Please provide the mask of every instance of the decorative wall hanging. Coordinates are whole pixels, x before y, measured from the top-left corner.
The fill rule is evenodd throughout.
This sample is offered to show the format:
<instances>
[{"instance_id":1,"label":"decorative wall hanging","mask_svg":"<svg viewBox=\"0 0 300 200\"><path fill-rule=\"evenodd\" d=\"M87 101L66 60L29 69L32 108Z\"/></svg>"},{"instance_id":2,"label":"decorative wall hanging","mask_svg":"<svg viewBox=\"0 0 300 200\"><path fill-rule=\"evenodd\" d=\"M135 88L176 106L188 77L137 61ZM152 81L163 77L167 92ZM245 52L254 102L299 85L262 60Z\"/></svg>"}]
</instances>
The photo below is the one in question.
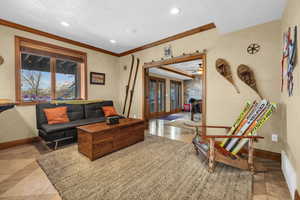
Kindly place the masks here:
<instances>
[{"instance_id":1,"label":"decorative wall hanging","mask_svg":"<svg viewBox=\"0 0 300 200\"><path fill-rule=\"evenodd\" d=\"M287 33L284 33L283 40L283 54L282 58L281 75L281 80L282 78L281 85L281 92L283 92L285 75L287 79L287 87L288 95L291 96L293 95L294 83L293 78L293 72L296 65L297 51L297 26L295 26L294 29L293 39L291 38L291 34L292 30L289 26ZM285 59L287 59L287 67L285 70Z\"/></svg>"},{"instance_id":2,"label":"decorative wall hanging","mask_svg":"<svg viewBox=\"0 0 300 200\"><path fill-rule=\"evenodd\" d=\"M0 57L0 64L1 66L4 62L4 59L1 55Z\"/></svg>"},{"instance_id":3,"label":"decorative wall hanging","mask_svg":"<svg viewBox=\"0 0 300 200\"><path fill-rule=\"evenodd\" d=\"M250 44L247 49L247 51L248 53L253 55L254 54L258 53L260 49L261 48L259 44L253 43L254 44Z\"/></svg>"},{"instance_id":4,"label":"decorative wall hanging","mask_svg":"<svg viewBox=\"0 0 300 200\"><path fill-rule=\"evenodd\" d=\"M294 29L294 38L293 42L291 39L289 46L288 64L287 73L287 85L288 95L291 96L293 95L294 84L293 77L293 72L296 64L297 50L297 26L295 26Z\"/></svg>"},{"instance_id":5,"label":"decorative wall hanging","mask_svg":"<svg viewBox=\"0 0 300 200\"><path fill-rule=\"evenodd\" d=\"M172 46L170 45L165 47L164 48L164 56L165 58L169 58L173 57Z\"/></svg>"},{"instance_id":6,"label":"decorative wall hanging","mask_svg":"<svg viewBox=\"0 0 300 200\"><path fill-rule=\"evenodd\" d=\"M233 85L237 92L237 93L241 93L240 92L233 79L231 71L230 66L226 60L222 59L217 59L216 64L216 68L219 73L227 80Z\"/></svg>"},{"instance_id":7,"label":"decorative wall hanging","mask_svg":"<svg viewBox=\"0 0 300 200\"><path fill-rule=\"evenodd\" d=\"M237 68L238 77L245 83L250 87L258 94L261 99L263 99L262 95L260 93L257 88L256 83L256 82L253 71L247 66L242 64L243 65L239 65L238 70Z\"/></svg>"},{"instance_id":8,"label":"decorative wall hanging","mask_svg":"<svg viewBox=\"0 0 300 200\"><path fill-rule=\"evenodd\" d=\"M281 64L281 92L283 92L284 82L284 76L285 72L284 67L285 63L285 59L289 57L289 46L291 43L291 27L290 29L289 27L288 32L284 33L283 38L283 54Z\"/></svg>"},{"instance_id":9,"label":"decorative wall hanging","mask_svg":"<svg viewBox=\"0 0 300 200\"><path fill-rule=\"evenodd\" d=\"M105 85L105 73L90 72L90 84L103 85Z\"/></svg>"}]
</instances>

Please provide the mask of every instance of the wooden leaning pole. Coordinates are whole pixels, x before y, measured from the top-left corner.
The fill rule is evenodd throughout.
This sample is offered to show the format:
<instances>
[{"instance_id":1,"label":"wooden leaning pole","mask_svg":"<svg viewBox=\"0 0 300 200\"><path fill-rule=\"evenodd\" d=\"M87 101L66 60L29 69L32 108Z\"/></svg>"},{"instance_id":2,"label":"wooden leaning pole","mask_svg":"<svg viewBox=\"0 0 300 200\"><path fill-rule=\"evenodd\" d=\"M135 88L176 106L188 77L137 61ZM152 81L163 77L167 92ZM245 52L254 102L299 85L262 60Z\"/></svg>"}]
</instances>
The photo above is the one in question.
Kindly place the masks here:
<instances>
[{"instance_id":1,"label":"wooden leaning pole","mask_svg":"<svg viewBox=\"0 0 300 200\"><path fill-rule=\"evenodd\" d=\"M128 97L129 90L131 79L134 66L134 62L135 60L134 55L132 55L132 59L130 71L129 75L128 84L126 86L126 92L124 105L123 110L123 115L125 114L127 101Z\"/></svg>"},{"instance_id":2,"label":"wooden leaning pole","mask_svg":"<svg viewBox=\"0 0 300 200\"><path fill-rule=\"evenodd\" d=\"M129 118L132 104L134 92L137 78L138 74L138 73L140 62L139 58L137 58L137 61L136 68L133 80L132 89L131 87L130 93L128 109L127 118ZM126 111L126 106L129 93L129 90L132 77L133 73L133 71L135 60L134 55L132 55L132 59L130 72L129 77L128 83L126 87L126 92L124 105L123 110L123 115L125 115Z\"/></svg>"}]
</instances>

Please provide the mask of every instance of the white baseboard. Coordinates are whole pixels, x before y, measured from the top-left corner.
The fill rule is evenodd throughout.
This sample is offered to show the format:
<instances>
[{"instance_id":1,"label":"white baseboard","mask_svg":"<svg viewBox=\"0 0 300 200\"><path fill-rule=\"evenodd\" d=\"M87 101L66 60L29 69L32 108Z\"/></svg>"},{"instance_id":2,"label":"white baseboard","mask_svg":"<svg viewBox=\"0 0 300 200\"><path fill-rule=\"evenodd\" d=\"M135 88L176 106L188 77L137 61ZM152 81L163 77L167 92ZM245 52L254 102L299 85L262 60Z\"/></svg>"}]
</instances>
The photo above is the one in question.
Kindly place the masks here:
<instances>
[{"instance_id":1,"label":"white baseboard","mask_svg":"<svg viewBox=\"0 0 300 200\"><path fill-rule=\"evenodd\" d=\"M281 155L282 161L282 170L286 181L291 195L292 199L294 199L294 196L296 189L297 186L296 173L294 169L285 152L283 150L282 152L282 157Z\"/></svg>"}]
</instances>

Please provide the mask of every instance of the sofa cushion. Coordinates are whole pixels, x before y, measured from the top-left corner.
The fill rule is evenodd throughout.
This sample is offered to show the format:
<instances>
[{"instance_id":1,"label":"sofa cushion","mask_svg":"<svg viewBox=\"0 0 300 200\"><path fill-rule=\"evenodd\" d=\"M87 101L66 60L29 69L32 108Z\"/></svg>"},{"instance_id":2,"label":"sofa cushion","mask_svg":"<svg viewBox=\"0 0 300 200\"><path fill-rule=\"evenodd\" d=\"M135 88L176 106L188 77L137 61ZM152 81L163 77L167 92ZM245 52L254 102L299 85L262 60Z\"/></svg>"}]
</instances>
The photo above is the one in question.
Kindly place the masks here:
<instances>
[{"instance_id":1,"label":"sofa cushion","mask_svg":"<svg viewBox=\"0 0 300 200\"><path fill-rule=\"evenodd\" d=\"M55 132L64 130L69 129L75 128L79 126L95 123L102 122L106 121L104 117L100 118L102 117L99 118L94 118L78 120L69 122L70 123L59 124L55 124L51 125L47 124L42 124L41 126L42 130L49 134L49 133L53 133Z\"/></svg>"},{"instance_id":2,"label":"sofa cushion","mask_svg":"<svg viewBox=\"0 0 300 200\"><path fill-rule=\"evenodd\" d=\"M65 106L63 107L52 108L44 109L44 112L46 116L49 125L50 124L59 124L66 123L70 122L70 121L67 114L67 107Z\"/></svg>"},{"instance_id":3,"label":"sofa cushion","mask_svg":"<svg viewBox=\"0 0 300 200\"><path fill-rule=\"evenodd\" d=\"M104 106L113 106L113 102L111 101L102 101L104 102L100 102L87 104L84 105L85 117L86 118L99 118L104 117L104 114L102 108Z\"/></svg>"},{"instance_id":4,"label":"sofa cushion","mask_svg":"<svg viewBox=\"0 0 300 200\"><path fill-rule=\"evenodd\" d=\"M103 106L102 109L104 113L105 117L118 116L118 114L114 107L112 106Z\"/></svg>"},{"instance_id":5,"label":"sofa cushion","mask_svg":"<svg viewBox=\"0 0 300 200\"><path fill-rule=\"evenodd\" d=\"M67 108L67 113L70 120L70 121L74 121L82 119L84 119L84 109L82 104L56 104L46 103L36 104L36 109L37 127L38 129L42 127L40 126L43 124L47 124L48 122L46 116L44 112L44 109L60 107L62 107L66 106Z\"/></svg>"}]
</instances>

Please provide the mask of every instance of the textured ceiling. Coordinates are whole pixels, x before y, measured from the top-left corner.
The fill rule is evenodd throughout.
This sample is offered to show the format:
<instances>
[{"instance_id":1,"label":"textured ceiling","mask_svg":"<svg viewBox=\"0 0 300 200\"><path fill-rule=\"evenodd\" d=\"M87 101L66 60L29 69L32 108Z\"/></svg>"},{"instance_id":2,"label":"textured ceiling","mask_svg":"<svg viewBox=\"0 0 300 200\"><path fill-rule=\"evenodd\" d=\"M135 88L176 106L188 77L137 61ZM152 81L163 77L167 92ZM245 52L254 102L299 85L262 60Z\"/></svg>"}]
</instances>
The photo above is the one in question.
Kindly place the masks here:
<instances>
[{"instance_id":1,"label":"textured ceiling","mask_svg":"<svg viewBox=\"0 0 300 200\"><path fill-rule=\"evenodd\" d=\"M184 71L188 73L192 73L193 71L197 71L199 68L199 64L202 63L202 60L195 60L193 61L192 61L180 63L169 65L171 67L179 69Z\"/></svg>"},{"instance_id":2,"label":"textured ceiling","mask_svg":"<svg viewBox=\"0 0 300 200\"><path fill-rule=\"evenodd\" d=\"M150 1L140 0L39 0L0 0L0 18L44 31L111 51L119 53L186 31L209 23L214 22L221 33L225 33L234 31L251 26L263 23L281 18L282 13L285 6L285 0L175 0L152 0ZM169 12L172 7L177 7L181 9L180 15L170 15ZM62 21L69 23L69 27L60 26ZM116 44L109 43L111 39L116 40Z\"/></svg>"},{"instance_id":3,"label":"textured ceiling","mask_svg":"<svg viewBox=\"0 0 300 200\"><path fill-rule=\"evenodd\" d=\"M149 72L153 74L159 75L167 77L172 78L183 80L191 80L192 78L181 75L171 72L163 70L159 68L150 68Z\"/></svg>"},{"instance_id":4,"label":"textured ceiling","mask_svg":"<svg viewBox=\"0 0 300 200\"><path fill-rule=\"evenodd\" d=\"M191 74L199 69L199 64L203 62L200 60L195 60L193 61L192 61L180 63L169 65L168 66L168 67L172 67L178 69L179 69L186 72L186 73ZM159 75L160 75L172 78L176 78L182 80L191 80L191 78L181 75L164 70L157 68L150 68L149 72Z\"/></svg>"}]
</instances>

